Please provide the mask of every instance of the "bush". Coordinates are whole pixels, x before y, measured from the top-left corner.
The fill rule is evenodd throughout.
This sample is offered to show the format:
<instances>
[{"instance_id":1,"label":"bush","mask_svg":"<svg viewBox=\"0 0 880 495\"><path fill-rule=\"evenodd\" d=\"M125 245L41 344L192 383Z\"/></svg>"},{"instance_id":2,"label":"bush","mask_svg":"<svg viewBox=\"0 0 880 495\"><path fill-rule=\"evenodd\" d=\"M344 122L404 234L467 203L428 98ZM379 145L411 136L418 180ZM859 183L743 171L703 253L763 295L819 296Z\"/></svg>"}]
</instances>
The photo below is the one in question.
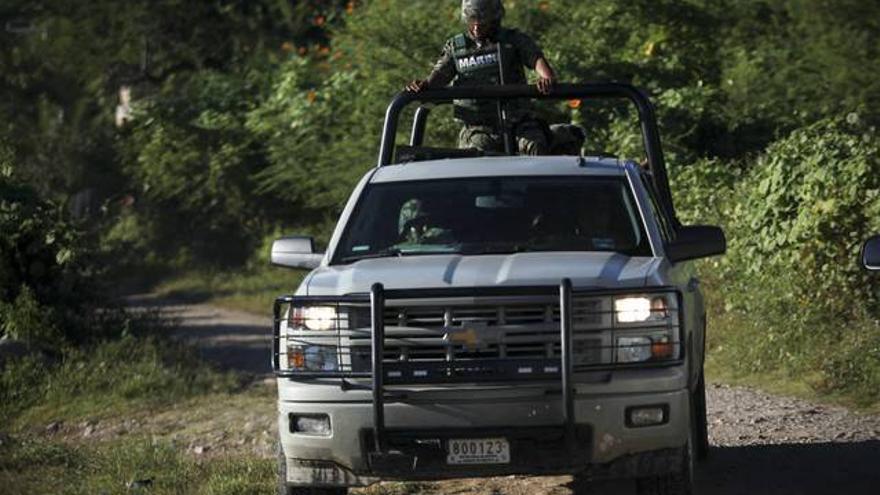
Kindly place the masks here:
<instances>
[{"instance_id":1,"label":"bush","mask_svg":"<svg viewBox=\"0 0 880 495\"><path fill-rule=\"evenodd\" d=\"M703 266L711 307L717 311L711 338L714 358L727 370L739 373L778 371L800 377L822 391L844 391L866 402L880 399L880 355L877 351L880 335L877 319L880 280L862 271L857 262L861 241L880 230L880 163L878 131L853 114L824 120L794 132L772 144L744 174L734 167L723 169L712 163L704 167L674 171L673 181L683 193L684 219L698 216L725 224L728 240L728 255Z\"/></svg>"},{"instance_id":2,"label":"bush","mask_svg":"<svg viewBox=\"0 0 880 495\"><path fill-rule=\"evenodd\" d=\"M875 128L861 123L855 113L845 117L828 119L795 132L770 146L749 175L737 184L735 194L742 199L730 209L730 255L726 258L727 274L748 280L751 287L784 287L774 298L794 314L818 313L834 318L855 316L865 305L876 305L876 289L880 287L880 281L862 271L856 262L862 241L873 233L880 231L880 175L880 135ZM756 299L754 290L742 290L738 301L746 308L751 304L765 304L762 297Z\"/></svg>"},{"instance_id":3,"label":"bush","mask_svg":"<svg viewBox=\"0 0 880 495\"><path fill-rule=\"evenodd\" d=\"M122 236L119 240L139 245L146 255L150 254L167 262L179 261L178 265L203 264L236 264L245 261L273 217L267 198L255 194L256 184L251 177L265 166L264 152L245 126L246 113L259 98L265 84L263 72L256 70L242 74L225 74L205 70L179 79L168 91L140 104L136 119L121 146L126 157L126 167L139 190L135 222L123 216L124 227L114 229L110 238ZM137 237L147 238L146 244Z\"/></svg>"},{"instance_id":4,"label":"bush","mask_svg":"<svg viewBox=\"0 0 880 495\"><path fill-rule=\"evenodd\" d=\"M93 325L111 314L97 315L93 310L106 302L102 297L99 282L101 271L96 256L97 248L77 224L69 220L66 213L60 206L40 198L34 190L17 181L8 162L6 167L0 166L0 231L4 232L0 240L0 334L55 347L61 343L86 341L95 337L105 328Z\"/></svg>"}]
</instances>

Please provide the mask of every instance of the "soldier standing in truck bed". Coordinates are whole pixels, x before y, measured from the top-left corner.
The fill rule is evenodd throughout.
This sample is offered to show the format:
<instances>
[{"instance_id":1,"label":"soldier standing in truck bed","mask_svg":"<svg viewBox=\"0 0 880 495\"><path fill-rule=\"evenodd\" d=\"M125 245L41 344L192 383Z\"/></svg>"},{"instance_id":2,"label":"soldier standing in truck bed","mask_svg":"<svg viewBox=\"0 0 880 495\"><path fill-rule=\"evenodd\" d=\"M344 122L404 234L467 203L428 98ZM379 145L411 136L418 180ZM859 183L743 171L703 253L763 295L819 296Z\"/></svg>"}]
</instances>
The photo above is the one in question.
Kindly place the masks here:
<instances>
[{"instance_id":1,"label":"soldier standing in truck bed","mask_svg":"<svg viewBox=\"0 0 880 495\"><path fill-rule=\"evenodd\" d=\"M427 79L411 81L407 86L407 91L418 92L428 88L444 87L451 82L456 87L478 85L500 84L503 69L503 84L527 84L525 68L535 70L539 77L536 88L547 95L552 89L556 76L541 50L529 36L517 30L501 27L501 21L505 12L501 0L462 0L462 21L466 23L468 29L447 41L442 54ZM455 100L454 105L455 118L463 124L459 139L459 147L499 152L504 150L503 130L500 124L497 103L490 100ZM528 101L514 100L506 103L507 125L511 126L518 151L523 154L534 155L548 154L550 145L549 128L530 112ZM501 46L501 64L499 64L499 42Z\"/></svg>"}]
</instances>

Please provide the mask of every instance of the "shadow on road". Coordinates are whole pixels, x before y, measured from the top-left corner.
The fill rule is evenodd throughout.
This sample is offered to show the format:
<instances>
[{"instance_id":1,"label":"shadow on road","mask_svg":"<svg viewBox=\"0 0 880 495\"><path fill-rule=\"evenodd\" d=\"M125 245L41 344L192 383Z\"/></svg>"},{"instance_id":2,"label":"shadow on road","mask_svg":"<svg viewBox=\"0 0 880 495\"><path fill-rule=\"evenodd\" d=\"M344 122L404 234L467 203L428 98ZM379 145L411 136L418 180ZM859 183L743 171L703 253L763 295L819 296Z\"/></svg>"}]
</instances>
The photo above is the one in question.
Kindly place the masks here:
<instances>
[{"instance_id":1,"label":"shadow on road","mask_svg":"<svg viewBox=\"0 0 880 495\"><path fill-rule=\"evenodd\" d=\"M214 363L222 369L244 372L261 377L266 376L271 372L270 358L271 350L270 325L220 324L201 325L199 321L188 318L186 322L174 332L174 336L195 345L203 359Z\"/></svg>"},{"instance_id":2,"label":"shadow on road","mask_svg":"<svg viewBox=\"0 0 880 495\"><path fill-rule=\"evenodd\" d=\"M222 364L219 365L221 369L232 370L247 373L262 378L269 375L271 371L271 366L269 360L270 352L268 346L256 346L246 347L229 345L225 346L220 345L202 349L199 351L202 358L208 361Z\"/></svg>"},{"instance_id":3,"label":"shadow on road","mask_svg":"<svg viewBox=\"0 0 880 495\"><path fill-rule=\"evenodd\" d=\"M201 357L222 369L243 372L252 376L256 379L262 379L270 376L271 336L272 321L270 315L255 315L207 305L193 304L186 301L158 297L150 294L128 296L126 300L129 307L137 311L158 311L158 314L174 323L170 334L175 338L193 345L197 348Z\"/></svg>"},{"instance_id":4,"label":"shadow on road","mask_svg":"<svg viewBox=\"0 0 880 495\"><path fill-rule=\"evenodd\" d=\"M710 461L699 466L697 474L700 493L723 495L741 494L756 495L775 495L794 494L801 495L838 494L855 495L880 493L880 440L849 443L833 443L758 445L734 447L714 447Z\"/></svg>"},{"instance_id":5,"label":"shadow on road","mask_svg":"<svg viewBox=\"0 0 880 495\"><path fill-rule=\"evenodd\" d=\"M188 317L185 324L181 324L180 328L174 331L172 335L185 339L203 339L212 341L221 340L248 342L249 341L271 343L271 322L268 318L266 324L262 325L230 324L216 324L212 318L206 317ZM202 325L200 320L209 320L209 324Z\"/></svg>"},{"instance_id":6,"label":"shadow on road","mask_svg":"<svg viewBox=\"0 0 880 495\"><path fill-rule=\"evenodd\" d=\"M863 441L865 442L762 445L727 447L713 447L710 460L698 465L696 475L697 495L875 495L880 493L880 441ZM567 486L573 494L608 495L635 494L634 481L613 481L592 483L572 483Z\"/></svg>"}]
</instances>

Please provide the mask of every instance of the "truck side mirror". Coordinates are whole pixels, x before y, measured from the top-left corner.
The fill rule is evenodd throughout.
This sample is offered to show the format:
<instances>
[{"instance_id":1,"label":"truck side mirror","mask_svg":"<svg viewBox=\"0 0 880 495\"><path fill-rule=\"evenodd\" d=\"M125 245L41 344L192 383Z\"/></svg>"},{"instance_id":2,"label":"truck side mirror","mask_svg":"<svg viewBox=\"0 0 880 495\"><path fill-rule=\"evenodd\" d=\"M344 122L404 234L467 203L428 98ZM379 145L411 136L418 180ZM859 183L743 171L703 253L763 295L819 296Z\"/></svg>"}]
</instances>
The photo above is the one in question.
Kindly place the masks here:
<instances>
[{"instance_id":1,"label":"truck side mirror","mask_svg":"<svg viewBox=\"0 0 880 495\"><path fill-rule=\"evenodd\" d=\"M314 242L313 238L300 236L290 236L273 241L270 260L273 265L294 268L305 268L312 269L319 266L324 256L324 253L315 253Z\"/></svg>"},{"instance_id":2,"label":"truck side mirror","mask_svg":"<svg viewBox=\"0 0 880 495\"><path fill-rule=\"evenodd\" d=\"M667 257L673 262L685 261L726 253L726 239L723 231L720 227L699 225L697 226L683 226L678 229L676 239L665 246Z\"/></svg>"},{"instance_id":3,"label":"truck side mirror","mask_svg":"<svg viewBox=\"0 0 880 495\"><path fill-rule=\"evenodd\" d=\"M868 270L876 271L880 270L880 235L877 235L870 238L864 243L861 254L861 265Z\"/></svg>"}]
</instances>

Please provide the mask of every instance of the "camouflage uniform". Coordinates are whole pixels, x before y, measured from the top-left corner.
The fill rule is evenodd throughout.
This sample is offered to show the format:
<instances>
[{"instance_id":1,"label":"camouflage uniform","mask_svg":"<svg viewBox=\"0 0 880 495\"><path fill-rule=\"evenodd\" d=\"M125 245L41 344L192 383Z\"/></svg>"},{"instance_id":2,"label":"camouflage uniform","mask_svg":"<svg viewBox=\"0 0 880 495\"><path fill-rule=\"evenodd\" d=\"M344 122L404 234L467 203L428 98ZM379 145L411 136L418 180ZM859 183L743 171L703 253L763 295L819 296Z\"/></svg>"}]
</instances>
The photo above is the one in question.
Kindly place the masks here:
<instances>
[{"instance_id":1,"label":"camouflage uniform","mask_svg":"<svg viewBox=\"0 0 880 495\"><path fill-rule=\"evenodd\" d=\"M446 42L442 55L435 65L431 77L433 81L451 82L456 87L501 84L498 57L498 43L501 43L505 84L527 84L525 68L534 69L538 60L543 57L542 51L529 36L517 30L501 27L493 41L481 46L467 33L458 34ZM499 125L497 102L489 100L455 100L455 116L463 125L459 138L459 147L464 148L476 148L487 151L503 151L503 136ZM512 126L519 152L528 155L545 154L549 151L548 129L545 124L534 117L527 102L514 100L506 103L508 124Z\"/></svg>"}]
</instances>

